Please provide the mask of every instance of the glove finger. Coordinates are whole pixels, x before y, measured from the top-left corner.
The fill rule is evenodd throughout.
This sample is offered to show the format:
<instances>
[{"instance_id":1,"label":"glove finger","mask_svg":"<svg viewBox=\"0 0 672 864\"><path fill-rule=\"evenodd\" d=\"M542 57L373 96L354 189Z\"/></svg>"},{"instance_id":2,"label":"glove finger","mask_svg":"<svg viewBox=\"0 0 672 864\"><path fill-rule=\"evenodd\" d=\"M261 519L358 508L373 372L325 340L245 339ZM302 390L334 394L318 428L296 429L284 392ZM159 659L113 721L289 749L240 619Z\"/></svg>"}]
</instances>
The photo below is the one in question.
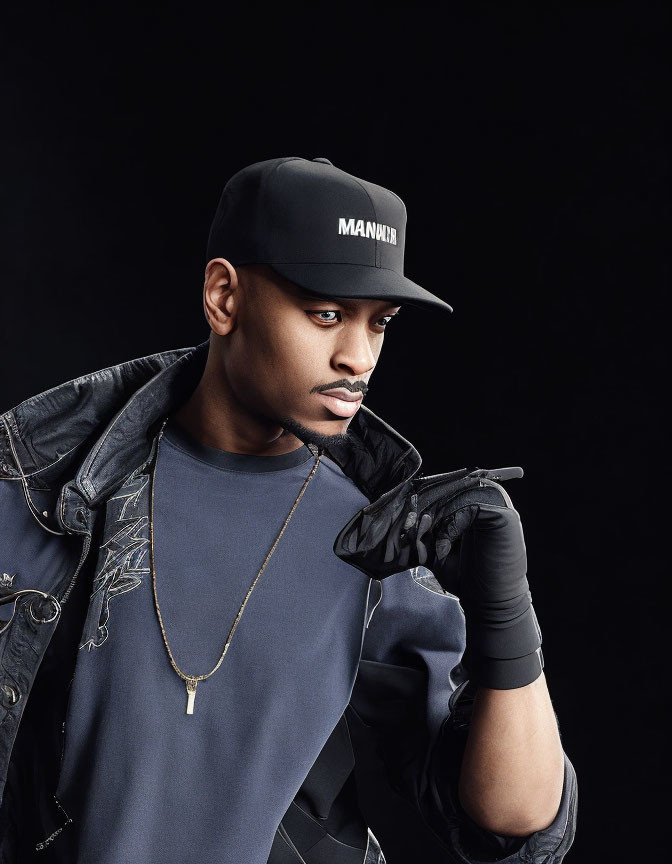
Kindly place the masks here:
<instances>
[{"instance_id":1,"label":"glove finger","mask_svg":"<svg viewBox=\"0 0 672 864\"><path fill-rule=\"evenodd\" d=\"M388 535L385 550L384 559L384 563L388 563L393 560L397 553L398 546L397 543L397 533L391 531Z\"/></svg>"},{"instance_id":2,"label":"glove finger","mask_svg":"<svg viewBox=\"0 0 672 864\"><path fill-rule=\"evenodd\" d=\"M449 554L452 548L452 544L455 537L454 532L455 530L453 520L449 519L441 523L437 531L435 543L435 552L438 565L441 566Z\"/></svg>"},{"instance_id":3,"label":"glove finger","mask_svg":"<svg viewBox=\"0 0 672 864\"><path fill-rule=\"evenodd\" d=\"M401 548L401 550L399 554L398 563L400 571L408 568L408 563L409 563L411 547L407 545Z\"/></svg>"},{"instance_id":4,"label":"glove finger","mask_svg":"<svg viewBox=\"0 0 672 864\"><path fill-rule=\"evenodd\" d=\"M471 504L456 511L451 520L452 524L453 540L461 537L470 527L474 521L479 511L479 506Z\"/></svg>"},{"instance_id":5,"label":"glove finger","mask_svg":"<svg viewBox=\"0 0 672 864\"><path fill-rule=\"evenodd\" d=\"M362 521L354 546L360 545L363 549L374 549L388 533L393 517L393 513L386 511L381 512L383 513L370 515L366 514Z\"/></svg>"},{"instance_id":6,"label":"glove finger","mask_svg":"<svg viewBox=\"0 0 672 864\"><path fill-rule=\"evenodd\" d=\"M427 546L422 538L430 530L433 520L431 514L426 513L422 515L419 523L415 542L418 555L419 563L423 565L427 562L429 556Z\"/></svg>"},{"instance_id":7,"label":"glove finger","mask_svg":"<svg viewBox=\"0 0 672 864\"><path fill-rule=\"evenodd\" d=\"M406 531L414 522L417 517L417 513L412 509L407 512L403 504L397 508L386 533L386 544L384 556L384 563L389 563L399 552L406 536Z\"/></svg>"},{"instance_id":8,"label":"glove finger","mask_svg":"<svg viewBox=\"0 0 672 864\"><path fill-rule=\"evenodd\" d=\"M441 566L449 554L452 548L452 543L449 538L445 537L437 539L435 546L435 551L438 565Z\"/></svg>"}]
</instances>

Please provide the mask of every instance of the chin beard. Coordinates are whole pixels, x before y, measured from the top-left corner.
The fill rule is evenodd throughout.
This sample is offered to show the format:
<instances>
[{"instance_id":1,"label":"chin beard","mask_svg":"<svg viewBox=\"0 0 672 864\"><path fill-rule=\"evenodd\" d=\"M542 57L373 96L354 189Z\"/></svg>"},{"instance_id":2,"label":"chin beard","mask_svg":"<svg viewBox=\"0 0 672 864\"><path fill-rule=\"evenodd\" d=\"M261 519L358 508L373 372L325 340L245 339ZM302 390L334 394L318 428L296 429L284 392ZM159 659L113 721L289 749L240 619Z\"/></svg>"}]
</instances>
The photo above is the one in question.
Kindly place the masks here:
<instances>
[{"instance_id":1,"label":"chin beard","mask_svg":"<svg viewBox=\"0 0 672 864\"><path fill-rule=\"evenodd\" d=\"M313 444L327 451L331 448L344 445L352 441L352 436L348 430L343 433L339 433L331 435L325 435L318 432L305 426L298 421L290 417L280 418L278 422L286 431L294 435L305 444Z\"/></svg>"}]
</instances>

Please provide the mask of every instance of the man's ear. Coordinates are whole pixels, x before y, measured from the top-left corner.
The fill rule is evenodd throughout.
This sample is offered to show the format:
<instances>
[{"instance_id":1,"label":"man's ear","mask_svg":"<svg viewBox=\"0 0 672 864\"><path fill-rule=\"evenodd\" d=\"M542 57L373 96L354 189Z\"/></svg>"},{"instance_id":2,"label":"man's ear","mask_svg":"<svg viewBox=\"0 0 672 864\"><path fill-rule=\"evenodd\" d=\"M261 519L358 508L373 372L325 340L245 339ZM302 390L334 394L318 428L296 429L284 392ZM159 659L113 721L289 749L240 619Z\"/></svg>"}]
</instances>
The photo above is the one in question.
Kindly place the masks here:
<instances>
[{"instance_id":1,"label":"man's ear","mask_svg":"<svg viewBox=\"0 0 672 864\"><path fill-rule=\"evenodd\" d=\"M206 263L203 296L204 312L209 325L214 333L218 335L226 335L234 328L237 294L239 284L238 275L232 264L224 258L215 258Z\"/></svg>"}]
</instances>

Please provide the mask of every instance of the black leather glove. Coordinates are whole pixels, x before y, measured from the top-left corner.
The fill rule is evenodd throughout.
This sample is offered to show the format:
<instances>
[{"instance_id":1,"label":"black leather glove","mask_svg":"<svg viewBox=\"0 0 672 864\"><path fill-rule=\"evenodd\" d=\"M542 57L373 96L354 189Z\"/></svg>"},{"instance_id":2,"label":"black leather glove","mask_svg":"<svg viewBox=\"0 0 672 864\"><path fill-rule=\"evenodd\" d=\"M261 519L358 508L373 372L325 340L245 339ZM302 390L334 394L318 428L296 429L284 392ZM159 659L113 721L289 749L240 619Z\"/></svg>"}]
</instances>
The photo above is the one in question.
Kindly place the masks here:
<instances>
[{"instance_id":1,"label":"black leather glove","mask_svg":"<svg viewBox=\"0 0 672 864\"><path fill-rule=\"evenodd\" d=\"M463 662L473 682L497 689L510 689L523 686L538 678L543 669L542 639L526 576L527 560L521 521L506 490L496 481L524 476L521 467L498 469L461 469L448 473L408 480L363 509L342 530L334 543L334 551L341 558L374 578L380 579L421 564L431 570L444 589L457 596L465 613L467 637ZM454 545L459 542L459 554L449 555Z\"/></svg>"}]
</instances>

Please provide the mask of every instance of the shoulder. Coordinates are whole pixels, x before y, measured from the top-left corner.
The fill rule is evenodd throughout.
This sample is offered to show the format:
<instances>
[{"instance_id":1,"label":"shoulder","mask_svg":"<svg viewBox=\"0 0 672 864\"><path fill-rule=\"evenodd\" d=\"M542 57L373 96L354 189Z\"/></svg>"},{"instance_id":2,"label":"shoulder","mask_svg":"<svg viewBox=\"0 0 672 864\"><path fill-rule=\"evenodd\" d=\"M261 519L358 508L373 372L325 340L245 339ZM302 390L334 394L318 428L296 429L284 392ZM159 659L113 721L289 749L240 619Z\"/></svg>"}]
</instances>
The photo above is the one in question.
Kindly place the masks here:
<instances>
[{"instance_id":1,"label":"shoulder","mask_svg":"<svg viewBox=\"0 0 672 864\"><path fill-rule=\"evenodd\" d=\"M352 479L344 473L338 464L325 454L323 454L320 461L325 470L321 472L321 477L322 483L326 485L327 489L333 491L358 504L360 508L365 506L370 503L370 500Z\"/></svg>"}]
</instances>

